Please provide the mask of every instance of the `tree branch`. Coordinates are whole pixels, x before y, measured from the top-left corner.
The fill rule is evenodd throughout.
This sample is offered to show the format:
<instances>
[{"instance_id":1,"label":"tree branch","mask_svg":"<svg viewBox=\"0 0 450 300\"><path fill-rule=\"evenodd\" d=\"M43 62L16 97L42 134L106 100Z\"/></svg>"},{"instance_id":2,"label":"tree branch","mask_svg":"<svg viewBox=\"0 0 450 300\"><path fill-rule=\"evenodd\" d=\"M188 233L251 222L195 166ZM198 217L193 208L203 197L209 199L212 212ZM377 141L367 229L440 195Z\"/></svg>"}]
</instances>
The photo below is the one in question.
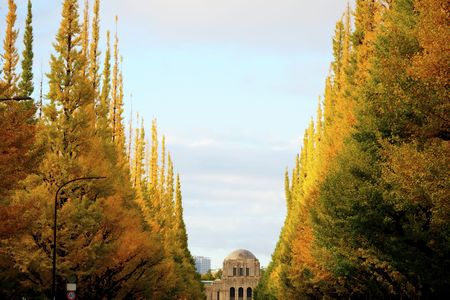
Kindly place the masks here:
<instances>
[{"instance_id":1,"label":"tree branch","mask_svg":"<svg viewBox=\"0 0 450 300\"><path fill-rule=\"evenodd\" d=\"M17 97L4 98L0 98L0 102L13 101L19 101L30 100L34 100L30 97L26 96L15 96Z\"/></svg>"}]
</instances>

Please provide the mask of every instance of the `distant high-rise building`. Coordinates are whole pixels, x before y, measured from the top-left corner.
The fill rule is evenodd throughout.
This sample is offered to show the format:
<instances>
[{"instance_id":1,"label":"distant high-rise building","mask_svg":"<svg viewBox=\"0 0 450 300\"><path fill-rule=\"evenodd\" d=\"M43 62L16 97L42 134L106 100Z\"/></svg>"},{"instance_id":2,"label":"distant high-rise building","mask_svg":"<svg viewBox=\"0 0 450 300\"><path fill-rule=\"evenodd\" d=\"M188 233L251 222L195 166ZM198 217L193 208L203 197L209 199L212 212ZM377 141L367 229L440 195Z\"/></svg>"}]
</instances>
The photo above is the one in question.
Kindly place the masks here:
<instances>
[{"instance_id":1,"label":"distant high-rise building","mask_svg":"<svg viewBox=\"0 0 450 300\"><path fill-rule=\"evenodd\" d=\"M194 256L196 271L201 274L205 274L209 272L211 268L211 262L210 258L201 256Z\"/></svg>"}]
</instances>

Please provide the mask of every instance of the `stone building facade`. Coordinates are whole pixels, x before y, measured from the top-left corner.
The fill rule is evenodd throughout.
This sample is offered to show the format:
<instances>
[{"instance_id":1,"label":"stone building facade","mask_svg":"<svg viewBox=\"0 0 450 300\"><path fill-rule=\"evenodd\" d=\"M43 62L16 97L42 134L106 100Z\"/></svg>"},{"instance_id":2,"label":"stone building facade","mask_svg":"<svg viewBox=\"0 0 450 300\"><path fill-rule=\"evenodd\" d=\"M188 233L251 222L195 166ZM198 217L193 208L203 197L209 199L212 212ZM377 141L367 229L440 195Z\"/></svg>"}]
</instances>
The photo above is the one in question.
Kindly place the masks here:
<instances>
[{"instance_id":1,"label":"stone building facade","mask_svg":"<svg viewBox=\"0 0 450 300\"><path fill-rule=\"evenodd\" d=\"M254 290L258 283L260 278L260 264L258 260L249 250L239 249L230 253L224 260L222 278L211 282L205 282L205 291L207 300L249 300L253 299Z\"/></svg>"}]
</instances>

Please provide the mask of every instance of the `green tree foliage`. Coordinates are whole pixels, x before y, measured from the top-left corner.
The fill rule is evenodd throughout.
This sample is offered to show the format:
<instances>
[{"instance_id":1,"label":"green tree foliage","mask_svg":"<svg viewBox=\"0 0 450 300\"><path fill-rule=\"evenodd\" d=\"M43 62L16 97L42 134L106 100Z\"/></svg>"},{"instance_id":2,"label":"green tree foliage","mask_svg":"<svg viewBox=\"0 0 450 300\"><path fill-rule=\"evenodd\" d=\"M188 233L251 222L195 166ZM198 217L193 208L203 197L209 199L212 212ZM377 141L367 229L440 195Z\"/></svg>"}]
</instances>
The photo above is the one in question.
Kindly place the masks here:
<instances>
[{"instance_id":1,"label":"green tree foliage","mask_svg":"<svg viewBox=\"0 0 450 300\"><path fill-rule=\"evenodd\" d=\"M131 165L131 179L137 194L136 200L148 228L158 235L164 248L163 253L164 257L163 263L167 278L171 280L167 281L167 299L203 299L203 294L199 276L195 271L195 264L188 248L186 228L183 219L181 184L178 174L175 182L174 168L170 153L166 153L164 136L160 145L157 131L156 120L153 120L151 129L152 137L149 143L145 143L145 132L142 119L139 128L135 131L133 161ZM148 152L148 159L144 158Z\"/></svg>"},{"instance_id":2,"label":"green tree foliage","mask_svg":"<svg viewBox=\"0 0 450 300\"><path fill-rule=\"evenodd\" d=\"M112 140L112 132L110 127L109 116L110 101L111 81L111 66L110 37L110 33L108 30L106 36L107 41L107 45L106 50L104 61L102 77L102 83L101 87L100 100L96 108L97 122L96 126L98 133L102 138L106 142Z\"/></svg>"},{"instance_id":3,"label":"green tree foliage","mask_svg":"<svg viewBox=\"0 0 450 300\"><path fill-rule=\"evenodd\" d=\"M34 90L33 77L33 73L32 69L33 65L33 39L32 16L32 7L31 0L29 0L27 7L27 15L25 27L24 40L24 49L22 55L22 71L21 80L18 86L20 91L20 95L25 96L31 96Z\"/></svg>"},{"instance_id":4,"label":"green tree foliage","mask_svg":"<svg viewBox=\"0 0 450 300\"><path fill-rule=\"evenodd\" d=\"M301 153L298 157L291 178L286 178L288 214L270 265L257 290L256 299L355 298L443 298L448 294L449 270L450 208L448 200L449 182L449 121L448 74L449 6L445 0L395 0L391 1L357 0L352 33L349 11L337 25L333 42L334 61L325 88L323 118L320 104L315 126L310 126L306 132ZM316 141L311 143L313 133Z\"/></svg>"},{"instance_id":5,"label":"green tree foliage","mask_svg":"<svg viewBox=\"0 0 450 300\"><path fill-rule=\"evenodd\" d=\"M23 109L23 105L16 103L8 102L10 103L0 103L0 133L1 137L0 148L0 176L2 179L0 182L0 202L6 202L6 195L11 194L19 182L23 179L33 170L36 163L37 155L33 149L34 144L35 126L33 123L35 108Z\"/></svg>"},{"instance_id":6,"label":"green tree foliage","mask_svg":"<svg viewBox=\"0 0 450 300\"><path fill-rule=\"evenodd\" d=\"M14 189L18 187L19 182L34 170L37 158L37 153L33 146L35 137L35 120L34 118L35 108L31 101L19 102L10 101L0 102L0 184L0 201L3 205L9 201L6 195L11 194ZM17 86L16 66L19 59L16 48L17 30L14 29L16 17L16 6L14 1L8 1L8 10L3 52L1 56L3 60L3 78L0 82L0 97L29 96L28 91L18 91ZM29 35L31 31L31 7L29 3L28 8L28 15L26 25L25 44L33 39ZM31 78L33 78L31 68L25 73ZM26 55L31 54L32 58L32 52L25 51Z\"/></svg>"},{"instance_id":7,"label":"green tree foliage","mask_svg":"<svg viewBox=\"0 0 450 300\"><path fill-rule=\"evenodd\" d=\"M99 68L100 70L99 62L100 50L99 52L100 24L100 0L95 0L94 7L94 12L92 24L92 40L90 44L89 55L89 77L93 87L95 93L96 105L97 107L99 104L99 98L100 92L99 85L100 87Z\"/></svg>"},{"instance_id":8,"label":"green tree foliage","mask_svg":"<svg viewBox=\"0 0 450 300\"><path fill-rule=\"evenodd\" d=\"M82 299L202 299L202 289L187 247L187 237L182 217L180 183L178 185L176 202L173 163L167 155L168 165L165 169L166 150L162 150L162 165L155 164L160 184L151 194L147 188L150 176L144 159L146 148L143 121L136 134L132 170L124 155L125 143L123 128L123 77L118 65L118 37L115 43L115 69L111 80L109 34L101 90L98 79L99 1L95 2L91 45L88 52L87 17L80 25L77 0L64 0L61 21L50 62L48 103L43 110L43 116L36 122L34 118L35 109L30 103L0 102L0 213L3 217L0 229L0 295L1 299L30 298L51 298L51 292L54 192L71 179L96 176L106 177L98 180L77 181L65 186L58 195L57 258L57 298L65 298L65 284L70 277L77 277L77 294ZM2 82L1 96L16 95L14 76L8 74ZM7 17L10 37L4 38L14 42L18 32L14 30L15 4L10 0L10 12ZM15 74L14 44L8 44L4 57L11 60L5 73ZM111 81L116 91L111 94ZM152 130L156 138L156 122ZM88 16L87 6L83 15ZM157 141L151 145L159 146Z\"/></svg>"},{"instance_id":9,"label":"green tree foliage","mask_svg":"<svg viewBox=\"0 0 450 300\"><path fill-rule=\"evenodd\" d=\"M5 37L3 43L3 48L4 52L1 56L3 60L3 75L1 96L8 97L16 96L17 88L18 76L16 72L16 68L19 58L16 46L16 42L18 34L18 30L15 27L16 18L17 18L16 12L17 6L14 0L8 0L8 13L6 19L6 24Z\"/></svg>"},{"instance_id":10,"label":"green tree foliage","mask_svg":"<svg viewBox=\"0 0 450 300\"><path fill-rule=\"evenodd\" d=\"M80 33L82 52L83 57L87 60L88 60L89 56L89 18L90 20L89 13L89 2L90 1L86 0L84 1L83 20ZM88 66L86 63L85 66L85 74Z\"/></svg>"}]
</instances>

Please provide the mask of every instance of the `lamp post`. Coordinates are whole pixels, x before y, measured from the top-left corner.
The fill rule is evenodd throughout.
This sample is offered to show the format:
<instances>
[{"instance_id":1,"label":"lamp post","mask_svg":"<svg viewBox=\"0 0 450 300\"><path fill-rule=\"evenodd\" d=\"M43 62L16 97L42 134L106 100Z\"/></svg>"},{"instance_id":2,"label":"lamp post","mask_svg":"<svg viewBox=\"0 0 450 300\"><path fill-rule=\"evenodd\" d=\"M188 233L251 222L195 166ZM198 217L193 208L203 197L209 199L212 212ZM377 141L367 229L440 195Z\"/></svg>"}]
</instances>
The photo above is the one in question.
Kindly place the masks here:
<instances>
[{"instance_id":1,"label":"lamp post","mask_svg":"<svg viewBox=\"0 0 450 300\"><path fill-rule=\"evenodd\" d=\"M66 182L60 186L58 188L55 194L54 205L54 215L53 238L53 259L52 282L52 291L53 299L55 300L56 298L56 256L57 234L57 213L58 197L59 193L62 189L64 187L71 183L78 181L87 180L94 180L106 178L107 177L96 176L93 176L89 177L82 177L73 179Z\"/></svg>"}]
</instances>

